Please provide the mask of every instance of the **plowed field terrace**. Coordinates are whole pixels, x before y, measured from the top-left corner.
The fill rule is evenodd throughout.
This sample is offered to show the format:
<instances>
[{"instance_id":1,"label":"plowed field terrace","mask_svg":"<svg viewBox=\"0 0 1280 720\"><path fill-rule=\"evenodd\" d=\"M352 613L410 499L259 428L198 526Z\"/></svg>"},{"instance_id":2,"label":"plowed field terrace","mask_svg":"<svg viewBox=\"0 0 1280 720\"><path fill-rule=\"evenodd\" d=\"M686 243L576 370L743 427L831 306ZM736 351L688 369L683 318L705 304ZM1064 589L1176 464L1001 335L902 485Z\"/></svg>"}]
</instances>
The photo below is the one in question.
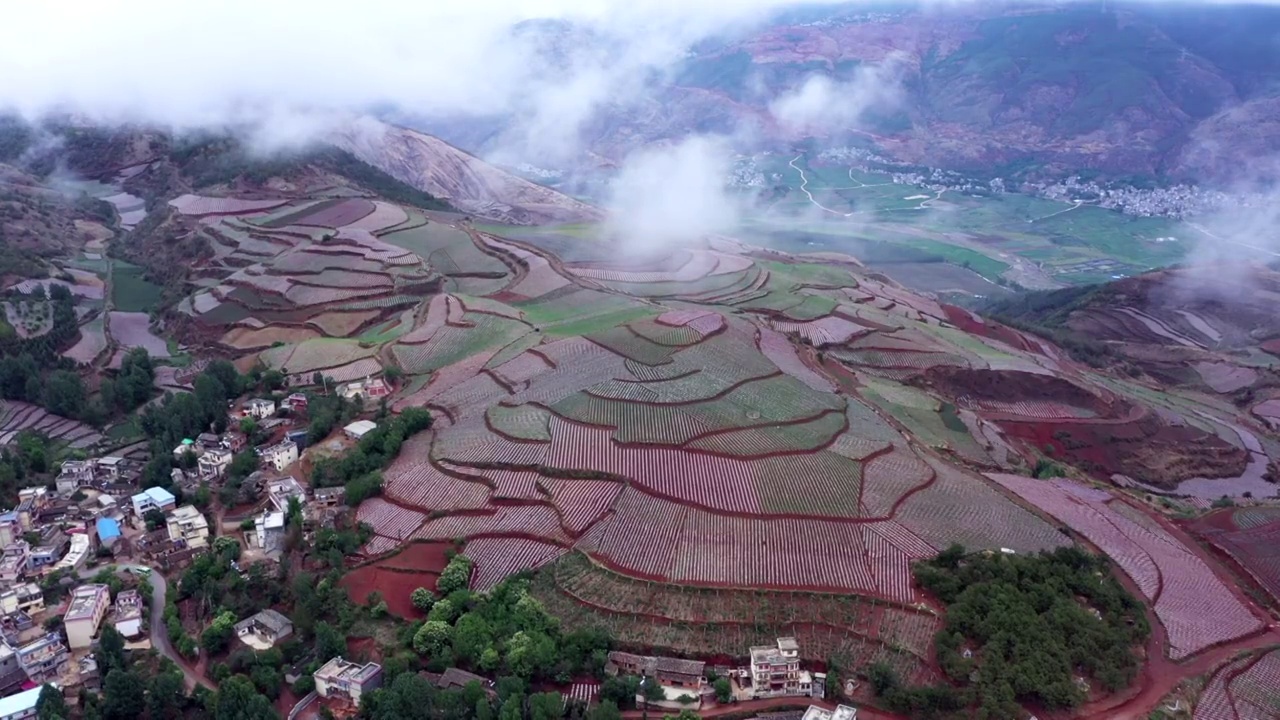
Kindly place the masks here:
<instances>
[{"instance_id":1,"label":"plowed field terrace","mask_svg":"<svg viewBox=\"0 0 1280 720\"><path fill-rule=\"evenodd\" d=\"M929 643L941 624L934 615L847 595L823 595L807 593L688 588L635 580L604 570L577 553L569 553L536 579L531 590L553 614L576 627L599 627L607 629L625 646L637 649L674 652L685 655L721 654L724 648L768 644L770 636L797 636L804 659L827 661L833 658L857 664L884 659L905 678L926 682L936 677L929 666Z\"/></svg>"},{"instance_id":2,"label":"plowed field terrace","mask_svg":"<svg viewBox=\"0 0 1280 720\"><path fill-rule=\"evenodd\" d=\"M1083 535L1114 559L1139 587L1143 595L1153 603L1156 614L1168 633L1171 658L1177 660L1193 655L1214 645L1251 634L1264 625L1201 559L1153 521L1142 523L1134 522L1130 512L1122 512L1110 494L1063 480L1043 481L1008 475L992 475L993 479Z\"/></svg>"}]
</instances>

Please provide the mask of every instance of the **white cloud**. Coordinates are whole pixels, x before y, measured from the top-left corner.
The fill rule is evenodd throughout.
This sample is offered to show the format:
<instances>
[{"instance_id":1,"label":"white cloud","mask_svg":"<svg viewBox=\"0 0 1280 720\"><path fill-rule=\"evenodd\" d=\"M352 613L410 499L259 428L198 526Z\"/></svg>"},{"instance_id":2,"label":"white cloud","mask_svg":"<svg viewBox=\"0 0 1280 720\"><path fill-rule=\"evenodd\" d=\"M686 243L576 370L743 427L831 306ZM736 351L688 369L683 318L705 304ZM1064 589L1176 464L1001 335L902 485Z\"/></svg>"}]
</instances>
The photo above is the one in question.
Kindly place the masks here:
<instances>
[{"instance_id":1,"label":"white cloud","mask_svg":"<svg viewBox=\"0 0 1280 720\"><path fill-rule=\"evenodd\" d=\"M811 75L798 87L778 97L770 106L770 112L784 129L797 133L826 133L856 128L867 113L874 110L887 114L898 108L903 98L898 62L892 58L881 64L858 66L850 80L840 81L825 75Z\"/></svg>"},{"instance_id":2,"label":"white cloud","mask_svg":"<svg viewBox=\"0 0 1280 720\"><path fill-rule=\"evenodd\" d=\"M713 136L692 136L670 146L647 148L629 156L611 185L607 207L610 213L604 234L619 240L623 248L634 254L654 253L689 244L709 234L732 232L742 211L738 199L725 188L732 157L727 139Z\"/></svg>"}]
</instances>

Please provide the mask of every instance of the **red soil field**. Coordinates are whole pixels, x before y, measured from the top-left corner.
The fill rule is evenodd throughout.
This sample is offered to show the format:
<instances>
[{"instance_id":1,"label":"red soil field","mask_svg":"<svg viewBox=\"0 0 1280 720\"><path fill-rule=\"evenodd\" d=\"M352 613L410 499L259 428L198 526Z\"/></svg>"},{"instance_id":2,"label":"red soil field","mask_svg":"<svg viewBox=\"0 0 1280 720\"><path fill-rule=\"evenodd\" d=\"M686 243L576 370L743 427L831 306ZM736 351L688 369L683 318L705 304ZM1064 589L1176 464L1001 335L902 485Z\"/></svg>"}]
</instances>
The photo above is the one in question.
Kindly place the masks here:
<instances>
[{"instance_id":1,"label":"red soil field","mask_svg":"<svg viewBox=\"0 0 1280 720\"><path fill-rule=\"evenodd\" d=\"M450 546L446 543L415 543L409 545L399 554L376 563L358 568L346 574L340 582L353 602L364 605L369 593L376 591L381 594L392 614L407 619L419 618L424 615L413 607L410 598L412 591L419 587L434 589L440 573L447 563L445 552Z\"/></svg>"}]
</instances>

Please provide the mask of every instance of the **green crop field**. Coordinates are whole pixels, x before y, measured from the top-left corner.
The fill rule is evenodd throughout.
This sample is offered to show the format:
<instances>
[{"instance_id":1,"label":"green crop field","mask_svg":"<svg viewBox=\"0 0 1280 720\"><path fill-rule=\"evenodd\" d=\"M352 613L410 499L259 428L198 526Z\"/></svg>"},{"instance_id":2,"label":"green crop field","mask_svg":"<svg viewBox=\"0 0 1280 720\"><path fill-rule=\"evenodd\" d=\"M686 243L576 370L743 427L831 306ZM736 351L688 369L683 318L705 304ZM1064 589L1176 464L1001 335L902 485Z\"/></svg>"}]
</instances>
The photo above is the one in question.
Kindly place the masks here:
<instances>
[{"instance_id":1,"label":"green crop field","mask_svg":"<svg viewBox=\"0 0 1280 720\"><path fill-rule=\"evenodd\" d=\"M1016 257L1038 265L1052 281L1067 285L1089 284L1177 263L1185 257L1190 243L1186 231L1176 220L1132 216L1094 206L1059 202L1017 193L940 193L921 186L894 184L888 174L857 171L839 165L813 162L806 156L795 162L804 172L811 199L800 190L801 178L789 158L772 157L763 162L763 171L780 175L791 190L785 195L743 222L743 238L792 252L834 251L848 253L869 263L904 262L941 262L966 268L993 282L1003 277Z\"/></svg>"},{"instance_id":2,"label":"green crop field","mask_svg":"<svg viewBox=\"0 0 1280 720\"><path fill-rule=\"evenodd\" d=\"M147 312L155 308L161 300L162 288L144 279L142 268L123 261L115 260L112 275L111 298L115 310L129 312Z\"/></svg>"}]
</instances>

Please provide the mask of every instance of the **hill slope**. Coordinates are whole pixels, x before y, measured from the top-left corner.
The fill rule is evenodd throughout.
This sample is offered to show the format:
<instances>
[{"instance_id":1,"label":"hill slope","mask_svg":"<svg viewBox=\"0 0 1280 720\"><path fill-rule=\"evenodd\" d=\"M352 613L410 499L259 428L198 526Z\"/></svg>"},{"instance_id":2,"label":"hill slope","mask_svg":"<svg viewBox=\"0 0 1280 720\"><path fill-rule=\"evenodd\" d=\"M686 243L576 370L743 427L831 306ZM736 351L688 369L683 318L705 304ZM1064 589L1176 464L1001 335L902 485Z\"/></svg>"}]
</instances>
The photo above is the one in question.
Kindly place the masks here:
<instances>
[{"instance_id":1,"label":"hill slope","mask_svg":"<svg viewBox=\"0 0 1280 720\"><path fill-rule=\"evenodd\" d=\"M433 136L365 118L332 135L331 142L366 162L410 185L445 199L464 212L497 221L522 225L599 219L599 211L562 193L511 175Z\"/></svg>"}]
</instances>

